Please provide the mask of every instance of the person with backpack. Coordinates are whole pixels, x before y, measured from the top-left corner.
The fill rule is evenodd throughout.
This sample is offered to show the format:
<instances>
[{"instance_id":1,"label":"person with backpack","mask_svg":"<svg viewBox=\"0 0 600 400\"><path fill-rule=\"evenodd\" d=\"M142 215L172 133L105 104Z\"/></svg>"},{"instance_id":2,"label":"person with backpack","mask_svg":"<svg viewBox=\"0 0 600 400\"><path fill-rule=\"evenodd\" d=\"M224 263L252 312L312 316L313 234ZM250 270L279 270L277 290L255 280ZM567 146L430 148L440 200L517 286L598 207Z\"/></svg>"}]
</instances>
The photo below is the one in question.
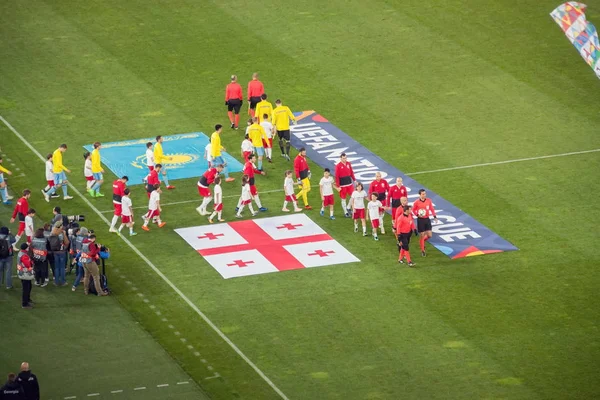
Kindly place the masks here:
<instances>
[{"instance_id":1,"label":"person with backpack","mask_svg":"<svg viewBox=\"0 0 600 400\"><path fill-rule=\"evenodd\" d=\"M94 286L98 296L106 296L108 293L102 289L100 281L100 275L98 266L96 262L100 250L96 243L96 235L92 234L88 238L83 240L80 261L84 268L84 292L87 296L89 292L90 276L91 276L93 280Z\"/></svg>"},{"instance_id":2,"label":"person with backpack","mask_svg":"<svg viewBox=\"0 0 600 400\"><path fill-rule=\"evenodd\" d=\"M36 230L30 245L30 248L34 265L35 279L35 285L37 286L46 287L48 283L48 255L49 245L48 241L44 235L44 228L40 228Z\"/></svg>"},{"instance_id":3,"label":"person with backpack","mask_svg":"<svg viewBox=\"0 0 600 400\"><path fill-rule=\"evenodd\" d=\"M10 233L9 229L6 227L1 227L0 230L0 285L4 281L7 290L12 288L12 276L13 254L13 245L16 241L14 237Z\"/></svg>"},{"instance_id":4,"label":"person with backpack","mask_svg":"<svg viewBox=\"0 0 600 400\"><path fill-rule=\"evenodd\" d=\"M57 221L54 226L48 239L49 241L50 249L54 255L55 267L54 284L57 286L66 286L66 275L67 249L69 245L69 241L66 234L63 229L62 221Z\"/></svg>"},{"instance_id":5,"label":"person with backpack","mask_svg":"<svg viewBox=\"0 0 600 400\"><path fill-rule=\"evenodd\" d=\"M71 243L72 250L74 254L74 258L76 265L76 277L72 287L72 291L76 291L76 289L79 285L84 275L84 270L83 266L81 262L81 250L83 245L83 241L88 238L89 232L87 228L81 227L78 231L74 239Z\"/></svg>"},{"instance_id":6,"label":"person with backpack","mask_svg":"<svg viewBox=\"0 0 600 400\"><path fill-rule=\"evenodd\" d=\"M46 285L49 281L50 277L49 273L51 272L52 274L52 278L54 278L55 274L55 266L54 255L50 248L49 248L47 256L47 260L49 265L50 271L49 269L48 274L45 280ZM52 225L48 223L47 222L44 226L44 236L48 241L52 231Z\"/></svg>"},{"instance_id":7,"label":"person with backpack","mask_svg":"<svg viewBox=\"0 0 600 400\"><path fill-rule=\"evenodd\" d=\"M28 253L29 245L26 243L22 243L17 258L17 267L18 277L21 281L22 285L22 308L27 309L32 309L33 303L30 296L32 288L32 282L35 278L33 263Z\"/></svg>"}]
</instances>

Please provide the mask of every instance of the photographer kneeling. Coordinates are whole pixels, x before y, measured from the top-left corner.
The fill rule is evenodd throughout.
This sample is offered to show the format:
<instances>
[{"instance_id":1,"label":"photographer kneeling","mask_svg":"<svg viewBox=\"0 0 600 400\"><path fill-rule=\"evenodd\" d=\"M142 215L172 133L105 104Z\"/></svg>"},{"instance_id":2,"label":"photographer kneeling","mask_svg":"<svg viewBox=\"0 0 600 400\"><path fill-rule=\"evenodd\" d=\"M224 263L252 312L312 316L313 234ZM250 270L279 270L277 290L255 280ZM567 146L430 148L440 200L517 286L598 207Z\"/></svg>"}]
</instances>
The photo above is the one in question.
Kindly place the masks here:
<instances>
[{"instance_id":1,"label":"photographer kneeling","mask_svg":"<svg viewBox=\"0 0 600 400\"><path fill-rule=\"evenodd\" d=\"M109 295L102 288L100 282L100 277L98 265L95 260L99 258L99 253L100 249L96 243L96 236L93 234L83 240L80 261L84 268L84 293L87 295L89 291L89 282L90 276L92 276L98 296L104 296Z\"/></svg>"}]
</instances>

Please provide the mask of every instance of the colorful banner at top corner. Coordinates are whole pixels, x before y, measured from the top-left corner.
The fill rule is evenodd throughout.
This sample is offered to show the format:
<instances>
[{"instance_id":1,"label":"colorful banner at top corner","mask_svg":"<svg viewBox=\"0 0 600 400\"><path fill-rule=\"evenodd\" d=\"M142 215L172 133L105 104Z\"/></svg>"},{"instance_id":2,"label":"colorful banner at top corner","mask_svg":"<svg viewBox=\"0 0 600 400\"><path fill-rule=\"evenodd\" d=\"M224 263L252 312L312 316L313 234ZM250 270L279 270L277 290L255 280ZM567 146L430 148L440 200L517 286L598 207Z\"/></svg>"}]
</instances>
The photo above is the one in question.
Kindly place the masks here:
<instances>
[{"instance_id":1,"label":"colorful banner at top corner","mask_svg":"<svg viewBox=\"0 0 600 400\"><path fill-rule=\"evenodd\" d=\"M579 52L582 57L594 71L599 79L600 77L600 47L598 35L596 28L592 23L587 20L585 12L587 6L581 2L569 1L559 6L550 13L555 22L559 25L569 40Z\"/></svg>"},{"instance_id":2,"label":"colorful banner at top corner","mask_svg":"<svg viewBox=\"0 0 600 400\"><path fill-rule=\"evenodd\" d=\"M304 147L309 158L322 168L331 168L339 161L341 153L346 153L354 171L356 180L362 182L366 190L375 177L376 172L381 172L383 178L391 185L395 184L396 177L403 177L403 183L407 189L410 204L418 197L418 190L422 188L426 190L436 209L439 222L433 225L433 236L428 242L452 259L485 254L518 250L519 249L437 194L417 182L376 155L313 110L294 113L299 124L291 127L291 144L297 149Z\"/></svg>"}]
</instances>

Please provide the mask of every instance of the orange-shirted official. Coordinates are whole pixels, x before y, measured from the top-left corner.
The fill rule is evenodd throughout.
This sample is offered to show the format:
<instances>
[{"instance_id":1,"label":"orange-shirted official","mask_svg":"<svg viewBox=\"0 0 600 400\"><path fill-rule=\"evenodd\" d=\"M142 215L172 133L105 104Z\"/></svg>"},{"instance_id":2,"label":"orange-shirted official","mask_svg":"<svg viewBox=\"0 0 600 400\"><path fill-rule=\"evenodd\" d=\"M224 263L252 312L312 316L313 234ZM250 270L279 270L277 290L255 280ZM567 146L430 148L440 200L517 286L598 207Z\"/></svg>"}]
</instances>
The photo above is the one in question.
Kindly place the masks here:
<instances>
[{"instance_id":1,"label":"orange-shirted official","mask_svg":"<svg viewBox=\"0 0 600 400\"><path fill-rule=\"evenodd\" d=\"M262 82L258 78L258 73L254 73L252 76L252 80L248 83L248 87L247 98L249 102L249 108L248 112L251 117L255 116L256 105L261 101L261 97L264 93L264 86Z\"/></svg>"},{"instance_id":2,"label":"orange-shirted official","mask_svg":"<svg viewBox=\"0 0 600 400\"><path fill-rule=\"evenodd\" d=\"M238 129L239 123L239 114L241 107L243 99L243 94L241 85L237 81L237 76L232 74L230 83L226 86L225 97L225 104L228 109L228 115L231 125L231 129Z\"/></svg>"},{"instance_id":3,"label":"orange-shirted official","mask_svg":"<svg viewBox=\"0 0 600 400\"><path fill-rule=\"evenodd\" d=\"M397 260L403 265L405 257L409 267L415 266L411 259L409 248L410 239L413 233L416 232L415 227L414 220L412 215L410 206L404 206L402 212L398 212L394 225L395 225L397 233L398 243L400 247L399 259Z\"/></svg>"}]
</instances>

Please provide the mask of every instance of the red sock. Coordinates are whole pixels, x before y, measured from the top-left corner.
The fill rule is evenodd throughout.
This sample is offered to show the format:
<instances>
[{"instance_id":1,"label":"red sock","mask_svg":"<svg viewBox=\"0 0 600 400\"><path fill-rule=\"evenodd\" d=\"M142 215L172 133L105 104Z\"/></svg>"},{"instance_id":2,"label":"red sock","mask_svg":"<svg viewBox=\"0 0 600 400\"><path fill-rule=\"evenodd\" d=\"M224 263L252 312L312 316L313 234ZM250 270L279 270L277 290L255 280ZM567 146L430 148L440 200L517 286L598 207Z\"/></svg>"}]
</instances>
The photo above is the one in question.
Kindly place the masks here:
<instances>
[{"instance_id":1,"label":"red sock","mask_svg":"<svg viewBox=\"0 0 600 400\"><path fill-rule=\"evenodd\" d=\"M411 261L410 253L409 251L405 251L405 254L407 262L410 263Z\"/></svg>"},{"instance_id":2,"label":"red sock","mask_svg":"<svg viewBox=\"0 0 600 400\"><path fill-rule=\"evenodd\" d=\"M425 251L425 240L423 236L421 236L420 239L420 247L422 252Z\"/></svg>"},{"instance_id":3,"label":"red sock","mask_svg":"<svg viewBox=\"0 0 600 400\"><path fill-rule=\"evenodd\" d=\"M430 239L430 237L429 236L425 236L424 239L424 241L426 241Z\"/></svg>"},{"instance_id":4,"label":"red sock","mask_svg":"<svg viewBox=\"0 0 600 400\"><path fill-rule=\"evenodd\" d=\"M228 115L229 119L232 124L234 123L233 113L230 111L228 111Z\"/></svg>"},{"instance_id":5,"label":"red sock","mask_svg":"<svg viewBox=\"0 0 600 400\"><path fill-rule=\"evenodd\" d=\"M239 114L236 114L235 117L235 125L236 127L239 126L239 121L240 117Z\"/></svg>"},{"instance_id":6,"label":"red sock","mask_svg":"<svg viewBox=\"0 0 600 400\"><path fill-rule=\"evenodd\" d=\"M250 108L249 109L249 115L253 118L255 115L255 110L254 110Z\"/></svg>"},{"instance_id":7,"label":"red sock","mask_svg":"<svg viewBox=\"0 0 600 400\"><path fill-rule=\"evenodd\" d=\"M406 250L402 249L401 248L399 256L399 260L402 260L404 256L405 251Z\"/></svg>"}]
</instances>

